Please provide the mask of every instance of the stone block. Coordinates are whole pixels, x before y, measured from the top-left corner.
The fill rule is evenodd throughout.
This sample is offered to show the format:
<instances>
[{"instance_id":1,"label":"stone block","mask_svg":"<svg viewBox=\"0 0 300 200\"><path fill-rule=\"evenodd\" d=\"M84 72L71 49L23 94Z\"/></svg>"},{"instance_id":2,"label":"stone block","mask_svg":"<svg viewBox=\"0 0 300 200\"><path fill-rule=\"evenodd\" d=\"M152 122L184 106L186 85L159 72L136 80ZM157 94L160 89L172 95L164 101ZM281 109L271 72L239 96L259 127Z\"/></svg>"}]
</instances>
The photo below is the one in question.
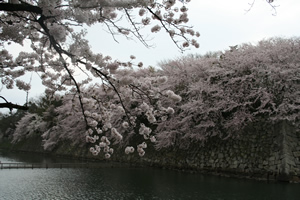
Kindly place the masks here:
<instances>
[{"instance_id":1,"label":"stone block","mask_svg":"<svg viewBox=\"0 0 300 200\"><path fill-rule=\"evenodd\" d=\"M275 156L271 156L269 159L269 161L275 161Z\"/></svg>"},{"instance_id":2,"label":"stone block","mask_svg":"<svg viewBox=\"0 0 300 200\"><path fill-rule=\"evenodd\" d=\"M297 152L293 152L293 155L298 158L300 157L300 151L295 151Z\"/></svg>"},{"instance_id":3,"label":"stone block","mask_svg":"<svg viewBox=\"0 0 300 200\"><path fill-rule=\"evenodd\" d=\"M235 169L239 166L236 164L231 164L230 167L231 169Z\"/></svg>"},{"instance_id":4,"label":"stone block","mask_svg":"<svg viewBox=\"0 0 300 200\"><path fill-rule=\"evenodd\" d=\"M277 167L275 165L271 165L271 167L270 165L268 169L270 170L268 171L275 172L277 171Z\"/></svg>"},{"instance_id":5,"label":"stone block","mask_svg":"<svg viewBox=\"0 0 300 200\"><path fill-rule=\"evenodd\" d=\"M239 167L240 168L244 170L246 166L245 164L240 164Z\"/></svg>"},{"instance_id":6,"label":"stone block","mask_svg":"<svg viewBox=\"0 0 300 200\"><path fill-rule=\"evenodd\" d=\"M297 166L296 165L293 159L286 159L286 163L289 165L295 167L293 166Z\"/></svg>"},{"instance_id":7,"label":"stone block","mask_svg":"<svg viewBox=\"0 0 300 200\"><path fill-rule=\"evenodd\" d=\"M263 164L265 166L269 165L268 164L268 161L263 161L262 165Z\"/></svg>"},{"instance_id":8,"label":"stone block","mask_svg":"<svg viewBox=\"0 0 300 200\"><path fill-rule=\"evenodd\" d=\"M300 177L298 176L292 176L290 182L295 183L300 183Z\"/></svg>"}]
</instances>

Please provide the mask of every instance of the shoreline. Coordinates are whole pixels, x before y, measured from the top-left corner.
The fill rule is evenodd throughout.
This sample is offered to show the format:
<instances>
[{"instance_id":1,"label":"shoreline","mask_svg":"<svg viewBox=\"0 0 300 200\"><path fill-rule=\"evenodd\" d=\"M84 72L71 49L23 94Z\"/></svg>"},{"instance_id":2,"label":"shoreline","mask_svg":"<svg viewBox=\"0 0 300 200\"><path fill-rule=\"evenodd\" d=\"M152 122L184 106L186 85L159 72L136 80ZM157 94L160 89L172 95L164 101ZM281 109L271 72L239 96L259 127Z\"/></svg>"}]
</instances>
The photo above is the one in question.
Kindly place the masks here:
<instances>
[{"instance_id":1,"label":"shoreline","mask_svg":"<svg viewBox=\"0 0 300 200\"><path fill-rule=\"evenodd\" d=\"M196 173L209 174L219 176L241 178L246 179L281 182L300 183L300 134L295 132L293 126L284 121L275 125L269 124L255 124L249 127L242 136L242 137L228 140L224 140L213 136L204 146L199 143L194 143L186 149L182 149L174 147L159 150L155 150L153 146L149 146L144 157L140 157L135 153L129 155L125 154L123 149L115 148L115 152L109 160L105 160L104 155L93 156L89 151L88 145L82 146L71 146L72 143L67 141L61 143L51 152L44 151L42 147L42 141L39 134L27 139L16 144L9 144L9 140L0 142L0 149L4 149L12 151L46 154L58 157L67 157L82 160L107 162L125 164L129 166L142 167L151 167L174 170L192 173Z\"/></svg>"}]
</instances>

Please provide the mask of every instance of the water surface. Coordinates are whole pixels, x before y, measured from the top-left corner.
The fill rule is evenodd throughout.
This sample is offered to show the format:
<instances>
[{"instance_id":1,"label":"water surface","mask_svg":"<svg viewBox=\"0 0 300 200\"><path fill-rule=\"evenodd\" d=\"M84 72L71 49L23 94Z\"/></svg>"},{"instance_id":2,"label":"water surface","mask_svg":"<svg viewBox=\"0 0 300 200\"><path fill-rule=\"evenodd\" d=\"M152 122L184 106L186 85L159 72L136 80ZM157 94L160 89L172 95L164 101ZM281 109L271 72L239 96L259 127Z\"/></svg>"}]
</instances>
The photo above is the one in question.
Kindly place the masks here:
<instances>
[{"instance_id":1,"label":"water surface","mask_svg":"<svg viewBox=\"0 0 300 200\"><path fill-rule=\"evenodd\" d=\"M215 200L300 200L300 184L291 184L271 183L248 180L210 176L158 169L146 168L114 167L115 168L104 167L97 169L7 169L0 170L0 200L25 199L68 199L72 200L93 199L105 199L109 200L128 199L167 199L182 200L186 199ZM60 159L41 156L31 155L27 158L24 154L0 154L0 160L3 162L27 162L52 162L61 161Z\"/></svg>"}]
</instances>

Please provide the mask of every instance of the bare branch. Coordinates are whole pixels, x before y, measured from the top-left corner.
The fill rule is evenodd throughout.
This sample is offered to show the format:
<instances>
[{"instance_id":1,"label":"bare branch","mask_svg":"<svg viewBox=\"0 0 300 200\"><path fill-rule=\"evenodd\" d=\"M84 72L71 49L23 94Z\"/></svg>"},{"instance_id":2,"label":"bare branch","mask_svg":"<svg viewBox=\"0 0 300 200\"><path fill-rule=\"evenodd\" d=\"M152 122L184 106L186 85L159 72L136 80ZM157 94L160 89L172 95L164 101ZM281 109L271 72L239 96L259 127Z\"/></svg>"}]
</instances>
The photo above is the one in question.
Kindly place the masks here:
<instances>
[{"instance_id":1,"label":"bare branch","mask_svg":"<svg viewBox=\"0 0 300 200\"><path fill-rule=\"evenodd\" d=\"M136 32L132 31L130 32L134 34L136 38L138 38L143 45L147 47L149 47L149 46L143 37L140 33L138 28L137 27L135 21L134 23L127 9L124 9L126 14L127 18L133 27L134 27L135 31Z\"/></svg>"},{"instance_id":2,"label":"bare branch","mask_svg":"<svg viewBox=\"0 0 300 200\"><path fill-rule=\"evenodd\" d=\"M276 7L279 7L271 4L275 1L273 0L266 0L266 2L270 5L268 6L272 6L271 7L274 12L272 15L276 16L277 14ZM248 3L250 7L244 11L246 11L247 14L250 10L252 10L253 7L256 1L257 0L254 0L250 3Z\"/></svg>"},{"instance_id":3,"label":"bare branch","mask_svg":"<svg viewBox=\"0 0 300 200\"><path fill-rule=\"evenodd\" d=\"M14 108L17 109L24 110L28 110L28 107L26 106L22 106L15 104L12 103L7 101L3 96L0 96L0 98L1 98L7 103L0 103L0 108L6 108L10 109L11 112Z\"/></svg>"}]
</instances>

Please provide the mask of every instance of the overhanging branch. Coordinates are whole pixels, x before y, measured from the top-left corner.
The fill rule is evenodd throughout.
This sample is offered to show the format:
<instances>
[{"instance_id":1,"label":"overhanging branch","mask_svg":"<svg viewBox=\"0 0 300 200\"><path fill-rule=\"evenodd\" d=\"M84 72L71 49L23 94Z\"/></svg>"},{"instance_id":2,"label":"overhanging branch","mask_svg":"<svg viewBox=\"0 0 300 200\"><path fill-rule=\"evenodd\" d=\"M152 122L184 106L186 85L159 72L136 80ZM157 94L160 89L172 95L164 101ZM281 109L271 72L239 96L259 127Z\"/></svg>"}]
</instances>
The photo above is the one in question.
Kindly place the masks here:
<instances>
[{"instance_id":1,"label":"overhanging branch","mask_svg":"<svg viewBox=\"0 0 300 200\"><path fill-rule=\"evenodd\" d=\"M21 11L30 12L38 14L42 14L42 9L40 7L31 5L29 4L18 4L4 3L0 3L0 11L5 11L12 12Z\"/></svg>"},{"instance_id":2,"label":"overhanging branch","mask_svg":"<svg viewBox=\"0 0 300 200\"><path fill-rule=\"evenodd\" d=\"M11 110L13 109L24 110L28 110L28 107L26 106L22 106L15 104L14 104L10 102L6 103L0 103L0 108L7 108Z\"/></svg>"},{"instance_id":3,"label":"overhanging branch","mask_svg":"<svg viewBox=\"0 0 300 200\"><path fill-rule=\"evenodd\" d=\"M11 112L15 107L15 109L24 110L28 110L28 107L26 106L22 106L15 104L12 103L7 101L6 98L5 98L2 96L0 96L0 98L1 98L7 103L0 103L0 108L6 108L10 109Z\"/></svg>"}]
</instances>

